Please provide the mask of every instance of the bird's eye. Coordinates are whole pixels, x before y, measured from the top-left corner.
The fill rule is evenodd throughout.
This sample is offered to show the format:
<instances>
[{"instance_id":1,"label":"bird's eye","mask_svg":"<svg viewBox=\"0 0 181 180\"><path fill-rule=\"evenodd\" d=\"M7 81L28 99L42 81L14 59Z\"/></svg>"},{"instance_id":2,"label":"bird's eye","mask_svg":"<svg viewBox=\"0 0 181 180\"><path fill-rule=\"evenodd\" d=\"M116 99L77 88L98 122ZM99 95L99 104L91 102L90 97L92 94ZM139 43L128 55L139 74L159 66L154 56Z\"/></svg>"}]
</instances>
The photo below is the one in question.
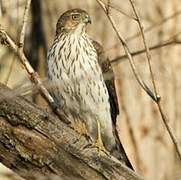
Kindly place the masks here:
<instances>
[{"instance_id":1,"label":"bird's eye","mask_svg":"<svg viewBox=\"0 0 181 180\"><path fill-rule=\"evenodd\" d=\"M72 20L78 20L80 17L80 15L78 14L73 14L72 16Z\"/></svg>"}]
</instances>

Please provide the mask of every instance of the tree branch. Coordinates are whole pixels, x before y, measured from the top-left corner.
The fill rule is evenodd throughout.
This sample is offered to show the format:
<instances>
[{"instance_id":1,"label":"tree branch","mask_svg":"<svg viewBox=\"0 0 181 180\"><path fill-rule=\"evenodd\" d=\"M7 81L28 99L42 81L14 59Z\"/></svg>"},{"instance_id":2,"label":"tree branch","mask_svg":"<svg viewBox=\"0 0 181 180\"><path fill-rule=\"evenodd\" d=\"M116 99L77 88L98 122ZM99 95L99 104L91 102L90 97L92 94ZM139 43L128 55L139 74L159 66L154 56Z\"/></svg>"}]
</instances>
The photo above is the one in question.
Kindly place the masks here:
<instances>
[{"instance_id":1,"label":"tree branch","mask_svg":"<svg viewBox=\"0 0 181 180\"><path fill-rule=\"evenodd\" d=\"M73 177L79 179L106 179L141 180L142 178L116 159L103 153L98 154L97 150L89 146L90 142L85 137L78 134L65 123L47 111L19 96L15 96L12 90L1 84L0 85L0 159L3 164L14 171L21 176L28 179L36 178L42 176L46 176L51 178L57 176L66 179Z\"/></svg>"}]
</instances>

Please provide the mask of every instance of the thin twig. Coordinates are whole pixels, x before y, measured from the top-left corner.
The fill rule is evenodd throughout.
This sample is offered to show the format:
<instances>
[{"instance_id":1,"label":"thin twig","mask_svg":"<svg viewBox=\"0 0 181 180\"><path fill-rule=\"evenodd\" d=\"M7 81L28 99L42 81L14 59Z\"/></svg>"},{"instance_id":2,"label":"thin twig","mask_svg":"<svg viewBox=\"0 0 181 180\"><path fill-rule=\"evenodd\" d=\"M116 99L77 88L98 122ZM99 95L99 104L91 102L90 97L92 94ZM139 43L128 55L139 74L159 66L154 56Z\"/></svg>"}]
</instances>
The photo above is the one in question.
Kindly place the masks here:
<instances>
[{"instance_id":1,"label":"thin twig","mask_svg":"<svg viewBox=\"0 0 181 180\"><path fill-rule=\"evenodd\" d=\"M25 56L23 51L25 38L25 33L27 24L28 14L30 8L31 0L27 0L25 8L24 13L22 24L21 32L20 34L19 43L17 47L16 45L10 37L9 38L7 34L5 34L5 35L7 39L7 41L12 45L13 43L15 47L12 49L15 50L15 54L17 50L18 52L19 50L18 54L21 60L21 61L29 75L31 76L31 75L35 74L34 70L29 63Z\"/></svg>"},{"instance_id":2,"label":"thin twig","mask_svg":"<svg viewBox=\"0 0 181 180\"><path fill-rule=\"evenodd\" d=\"M149 50L150 48L150 52L151 51L161 48L168 46L173 45L181 44L181 41L177 40L173 40L169 41L168 40L163 42L150 47ZM127 57L127 55L121 55L123 56L119 56L109 61L112 63L119 63L125 61ZM131 53L132 56L136 56L142 54L143 52L144 54L146 50L144 49L140 49L142 50L138 50L136 51Z\"/></svg>"},{"instance_id":3,"label":"thin twig","mask_svg":"<svg viewBox=\"0 0 181 180\"><path fill-rule=\"evenodd\" d=\"M137 20L140 30L143 41L144 46L146 51L146 55L148 63L150 73L151 77L151 80L152 82L155 95L155 99L158 100L157 97L157 91L156 84L154 78L153 72L151 66L151 56L149 48L147 44L146 39L144 33L144 28L142 24L138 15L136 7L133 2L133 0L129 0L132 7L134 13L137 19Z\"/></svg>"},{"instance_id":4,"label":"thin twig","mask_svg":"<svg viewBox=\"0 0 181 180\"><path fill-rule=\"evenodd\" d=\"M27 23L28 17L28 13L30 8L31 0L27 0L24 12L23 20L22 25L20 36L19 43L19 50L22 51L23 51L25 38L25 34Z\"/></svg>"},{"instance_id":5,"label":"thin twig","mask_svg":"<svg viewBox=\"0 0 181 180\"><path fill-rule=\"evenodd\" d=\"M181 161L181 152L180 152L177 140L173 132L172 131L170 126L169 126L167 117L165 115L160 103L161 99L161 98L158 94L157 88L153 73L151 62L151 56L148 45L147 44L144 32L143 26L140 20L137 9L133 1L134 0L129 0L130 3L132 7L134 13L137 19L137 20L140 30L143 41L144 46L146 50L146 55L147 59L152 82L155 96L155 103L156 103L161 116L165 126L172 140L175 147L175 149Z\"/></svg>"},{"instance_id":6,"label":"thin twig","mask_svg":"<svg viewBox=\"0 0 181 180\"><path fill-rule=\"evenodd\" d=\"M136 18L130 15L129 15L123 11L119 8L115 6L112 5L111 2L108 1L107 6L108 6L113 9L117 11L127 17L131 19L136 20Z\"/></svg>"},{"instance_id":7,"label":"thin twig","mask_svg":"<svg viewBox=\"0 0 181 180\"><path fill-rule=\"evenodd\" d=\"M167 117L165 115L163 111L163 109L160 103L160 100L157 104L161 117L166 128L171 139L173 143L177 154L181 162L181 153L179 147L179 141L178 143L177 139L174 134L171 128L168 123L169 121Z\"/></svg>"},{"instance_id":8,"label":"thin twig","mask_svg":"<svg viewBox=\"0 0 181 180\"><path fill-rule=\"evenodd\" d=\"M135 65L134 62L133 58L132 58L130 50L126 42L119 32L116 26L116 24L113 19L111 15L109 14L107 14L107 8L101 0L96 0L97 2L104 11L108 18L117 36L119 40L123 46L125 52L127 56L132 70L137 81L142 88L151 98L155 100L155 96L154 95L147 85L144 82L141 78L138 73Z\"/></svg>"},{"instance_id":9,"label":"thin twig","mask_svg":"<svg viewBox=\"0 0 181 180\"><path fill-rule=\"evenodd\" d=\"M160 21L155 23L152 25L146 28L145 27L144 33L147 33L158 27L162 25L170 20L171 20L176 17L180 15L181 15L181 10L178 11L172 14L171 15L164 18ZM126 41L130 41L133 40L141 35L140 31L138 32L127 38L126 37ZM118 44L116 44L114 45L108 49L106 50L110 50L118 46Z\"/></svg>"},{"instance_id":10,"label":"thin twig","mask_svg":"<svg viewBox=\"0 0 181 180\"><path fill-rule=\"evenodd\" d=\"M161 20L162 21L157 22L150 26L146 28L145 27L144 33L149 32L154 29L162 25L170 20L171 20L176 17L180 15L181 15L181 10L180 10L176 12L175 12L169 16L166 17ZM126 41L130 41L136 38L137 36L138 38L141 34L140 31L135 34L127 38L126 37Z\"/></svg>"}]
</instances>

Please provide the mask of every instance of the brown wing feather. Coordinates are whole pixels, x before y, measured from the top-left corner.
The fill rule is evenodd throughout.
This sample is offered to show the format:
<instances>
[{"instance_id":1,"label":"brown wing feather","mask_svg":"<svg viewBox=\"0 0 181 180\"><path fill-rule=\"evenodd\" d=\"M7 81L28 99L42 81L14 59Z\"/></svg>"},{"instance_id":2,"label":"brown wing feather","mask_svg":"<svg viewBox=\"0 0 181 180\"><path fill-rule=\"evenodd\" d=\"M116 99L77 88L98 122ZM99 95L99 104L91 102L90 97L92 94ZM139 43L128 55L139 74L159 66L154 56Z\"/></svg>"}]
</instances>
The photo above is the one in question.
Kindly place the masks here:
<instances>
[{"instance_id":1,"label":"brown wing feather","mask_svg":"<svg viewBox=\"0 0 181 180\"><path fill-rule=\"evenodd\" d=\"M92 41L93 44L95 49L96 49L98 56L98 60L99 64L101 67L106 85L108 90L110 103L111 109L111 113L112 119L115 138L118 146L117 147L116 158L117 156L119 160L120 159L125 162L126 165L132 169L134 169L133 168L127 156L125 151L119 138L118 133L116 129L116 120L117 116L119 113L119 109L117 97L114 80L113 71L109 60L105 55L103 48L98 42L94 41Z\"/></svg>"}]
</instances>

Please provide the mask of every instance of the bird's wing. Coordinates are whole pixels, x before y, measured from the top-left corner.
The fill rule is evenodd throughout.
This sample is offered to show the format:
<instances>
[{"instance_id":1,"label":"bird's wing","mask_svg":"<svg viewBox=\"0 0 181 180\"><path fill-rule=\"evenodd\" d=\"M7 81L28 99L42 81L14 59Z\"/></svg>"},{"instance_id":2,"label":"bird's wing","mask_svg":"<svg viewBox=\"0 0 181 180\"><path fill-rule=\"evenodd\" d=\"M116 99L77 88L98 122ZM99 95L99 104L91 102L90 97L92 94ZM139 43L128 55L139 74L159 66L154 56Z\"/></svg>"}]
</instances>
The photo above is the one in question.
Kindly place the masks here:
<instances>
[{"instance_id":1,"label":"bird's wing","mask_svg":"<svg viewBox=\"0 0 181 180\"><path fill-rule=\"evenodd\" d=\"M108 90L111 109L111 113L112 119L114 125L116 124L116 120L118 113L119 115L119 110L117 98L115 86L114 81L113 71L109 60L105 55L103 48L98 42L94 41L93 42L94 48L96 49L98 56L98 61L103 73L104 79Z\"/></svg>"},{"instance_id":2,"label":"bird's wing","mask_svg":"<svg viewBox=\"0 0 181 180\"><path fill-rule=\"evenodd\" d=\"M116 120L117 116L119 113L119 109L117 96L115 86L113 71L111 64L109 60L105 55L103 48L97 41L92 40L93 45L97 52L98 56L98 61L103 73L104 78L106 86L108 90L109 96L110 105L111 109L111 113L114 133L117 145L118 145L118 149L119 153L118 157L119 157L124 161L126 165L132 169L134 169L133 168L128 158L120 140L116 127Z\"/></svg>"}]
</instances>

